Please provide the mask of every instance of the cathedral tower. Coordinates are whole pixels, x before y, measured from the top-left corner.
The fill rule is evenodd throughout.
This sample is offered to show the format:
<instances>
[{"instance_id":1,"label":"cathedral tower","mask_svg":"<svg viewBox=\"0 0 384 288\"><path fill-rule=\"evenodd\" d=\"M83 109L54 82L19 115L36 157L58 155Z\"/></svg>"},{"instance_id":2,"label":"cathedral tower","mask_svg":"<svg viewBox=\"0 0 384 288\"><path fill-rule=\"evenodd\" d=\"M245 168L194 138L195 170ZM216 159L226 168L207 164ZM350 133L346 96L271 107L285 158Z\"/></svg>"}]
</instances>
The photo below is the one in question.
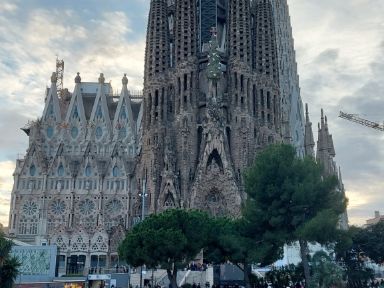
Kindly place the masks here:
<instances>
[{"instance_id":1,"label":"cathedral tower","mask_svg":"<svg viewBox=\"0 0 384 288\"><path fill-rule=\"evenodd\" d=\"M281 139L281 107L274 11L270 1L229 0L173 0L169 1L151 0L148 24L145 70L142 148L137 166L138 188L141 192L145 188L149 198L147 213L160 211L169 207L199 208L208 210L215 214L221 213L238 214L244 194L242 174L252 162L258 150ZM136 207L141 207L138 198Z\"/></svg>"}]
</instances>

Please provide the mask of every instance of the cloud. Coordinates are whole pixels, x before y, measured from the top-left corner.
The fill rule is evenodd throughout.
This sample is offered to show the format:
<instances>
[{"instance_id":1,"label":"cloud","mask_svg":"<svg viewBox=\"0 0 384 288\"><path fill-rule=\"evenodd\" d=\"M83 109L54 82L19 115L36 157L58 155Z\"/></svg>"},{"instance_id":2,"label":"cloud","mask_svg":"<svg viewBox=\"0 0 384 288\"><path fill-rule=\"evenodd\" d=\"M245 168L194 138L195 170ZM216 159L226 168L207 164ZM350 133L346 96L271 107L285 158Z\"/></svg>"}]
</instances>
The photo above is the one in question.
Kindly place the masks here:
<instances>
[{"instance_id":1,"label":"cloud","mask_svg":"<svg viewBox=\"0 0 384 288\"><path fill-rule=\"evenodd\" d=\"M295 40L302 96L304 100L310 104L311 119L315 124L319 118L320 108L323 108L328 116L330 131L333 135L337 156L337 162L341 167L347 195L350 199L349 216L351 223L360 224L365 223L365 219L372 218L373 211L383 207L384 201L382 174L384 176L384 152L381 144L384 139L384 133L337 118L339 111L358 114L362 117L379 122L384 120L382 112L384 108L384 60L382 56L384 52L384 23L381 11L384 11L384 2L377 0L370 1L366 0L337 1L327 0L322 1L306 0L293 1L289 0Z\"/></svg>"},{"instance_id":2,"label":"cloud","mask_svg":"<svg viewBox=\"0 0 384 288\"><path fill-rule=\"evenodd\" d=\"M24 1L22 10L19 1L3 0L0 9L0 99L2 106L0 117L0 129L5 136L0 141L0 163L15 162L17 153L23 153L27 148L27 139L18 128L23 126L28 120L41 116L46 86L55 67L56 56L65 61L64 86L73 89L76 72L81 72L82 81L96 81L100 72L104 73L107 81L111 81L115 90L120 89L122 74L127 73L131 90L142 89L145 45L145 31L149 1L140 0L130 1L102 1L96 5L90 0L77 1L75 10L71 1L52 1L48 0ZM337 118L339 110L358 114L375 121L383 122L384 68L384 21L382 15L384 0L355 0L345 1L323 0L288 0L297 54L297 59L303 100L309 103L312 122L318 122L321 106L328 115L330 130L334 138L338 164L341 165L347 192L350 197L350 218L354 224L370 217L379 204L383 205L382 180L384 160L382 145L384 138L383 134ZM4 183L12 183L12 169L0 169L1 177L8 177ZM0 213L8 213L9 207L0 206ZM0 203L8 202L9 196L4 196Z\"/></svg>"},{"instance_id":3,"label":"cloud","mask_svg":"<svg viewBox=\"0 0 384 288\"><path fill-rule=\"evenodd\" d=\"M15 168L15 162L13 161L3 161L5 162L0 162L0 223L7 227L8 219L9 205L10 203L11 193L13 185L13 178L9 176L12 175Z\"/></svg>"},{"instance_id":4,"label":"cloud","mask_svg":"<svg viewBox=\"0 0 384 288\"><path fill-rule=\"evenodd\" d=\"M7 2L3 2L0 6L0 14L10 13L15 12L18 8L18 6L14 3Z\"/></svg>"},{"instance_id":5,"label":"cloud","mask_svg":"<svg viewBox=\"0 0 384 288\"><path fill-rule=\"evenodd\" d=\"M57 56L65 61L64 80L64 86L73 89L76 72L81 72L82 81L95 82L102 71L105 75L106 79L111 82L116 92L121 88L121 78L125 72L129 79L129 89L134 90L142 90L145 43L144 26L146 16L137 6L146 7L147 5L131 3L130 8L134 8L141 13L137 15L133 9L120 10L110 5L103 5L92 10L81 8L84 2L80 3L75 11L72 6L57 2L53 6L51 1L40 0L33 3L23 3L24 9L17 9L17 1L2 3L0 10L0 75L0 100L2 104L2 109L0 115L0 129L5 136L0 139L0 159L1 167L0 175L2 183L0 199L0 221L6 224L9 207L9 197L11 189L13 168L18 154L23 154L28 147L28 139L19 128L24 126L27 122L41 116L44 106L45 90L50 81L50 75L55 69L55 60ZM120 9L127 8L120 5Z\"/></svg>"}]
</instances>

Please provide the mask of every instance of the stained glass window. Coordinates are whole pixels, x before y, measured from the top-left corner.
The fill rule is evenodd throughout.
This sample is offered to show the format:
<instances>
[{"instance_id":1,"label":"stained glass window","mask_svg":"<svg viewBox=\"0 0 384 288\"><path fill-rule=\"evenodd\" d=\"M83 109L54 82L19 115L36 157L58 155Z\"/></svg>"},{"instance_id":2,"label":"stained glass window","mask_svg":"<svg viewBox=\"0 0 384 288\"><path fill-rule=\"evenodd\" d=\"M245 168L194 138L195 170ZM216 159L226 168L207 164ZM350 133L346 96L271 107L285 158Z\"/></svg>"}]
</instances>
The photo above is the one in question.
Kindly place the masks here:
<instances>
[{"instance_id":1,"label":"stained glass window","mask_svg":"<svg viewBox=\"0 0 384 288\"><path fill-rule=\"evenodd\" d=\"M47 127L46 132L48 138L52 138L54 133L54 128L52 126L48 126L50 127Z\"/></svg>"},{"instance_id":2,"label":"stained glass window","mask_svg":"<svg viewBox=\"0 0 384 288\"><path fill-rule=\"evenodd\" d=\"M96 134L96 138L99 139L102 137L103 131L101 127L99 125L96 129L96 133L94 134Z\"/></svg>"},{"instance_id":3,"label":"stained glass window","mask_svg":"<svg viewBox=\"0 0 384 288\"><path fill-rule=\"evenodd\" d=\"M30 167L30 171L28 172L30 172L30 176L32 176L32 177L36 175L36 168L34 164L33 163Z\"/></svg>"},{"instance_id":4,"label":"stained glass window","mask_svg":"<svg viewBox=\"0 0 384 288\"><path fill-rule=\"evenodd\" d=\"M62 164L60 164L58 168L58 175L59 177L63 177L65 172L64 168Z\"/></svg>"},{"instance_id":5,"label":"stained glass window","mask_svg":"<svg viewBox=\"0 0 384 288\"><path fill-rule=\"evenodd\" d=\"M79 132L77 127L75 126L71 128L71 135L73 139L77 138Z\"/></svg>"}]
</instances>

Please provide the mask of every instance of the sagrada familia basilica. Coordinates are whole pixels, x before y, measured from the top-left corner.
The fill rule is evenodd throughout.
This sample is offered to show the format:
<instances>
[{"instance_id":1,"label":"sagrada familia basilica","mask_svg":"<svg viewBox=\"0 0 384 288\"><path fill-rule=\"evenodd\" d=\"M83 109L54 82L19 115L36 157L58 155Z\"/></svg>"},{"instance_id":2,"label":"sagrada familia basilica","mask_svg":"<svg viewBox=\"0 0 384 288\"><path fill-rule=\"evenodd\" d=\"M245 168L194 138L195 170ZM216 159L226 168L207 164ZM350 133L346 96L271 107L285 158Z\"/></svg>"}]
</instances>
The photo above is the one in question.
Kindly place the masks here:
<instances>
[{"instance_id":1,"label":"sagrada familia basilica","mask_svg":"<svg viewBox=\"0 0 384 288\"><path fill-rule=\"evenodd\" d=\"M110 264L117 260L117 247L128 229L146 215L174 207L203 209L214 215L239 215L241 204L245 198L243 175L246 168L254 161L255 155L269 144L284 142L295 146L300 156L308 155L314 157L325 166L327 174L339 174L334 162L335 152L326 117L322 115L319 128L316 154L308 108L304 114L300 90L287 0L150 0L145 57L144 86L142 95L131 95L127 76L122 77L121 95L115 95L101 72L97 82L83 82L79 73L75 78L74 90L63 97L57 93L57 74L53 73L46 97L43 116L23 129L30 139L26 157L17 161L14 177L9 224L10 235L24 242L39 244L57 244L60 248L60 264L68 270L81 263L90 268L94 262Z\"/></svg>"}]
</instances>

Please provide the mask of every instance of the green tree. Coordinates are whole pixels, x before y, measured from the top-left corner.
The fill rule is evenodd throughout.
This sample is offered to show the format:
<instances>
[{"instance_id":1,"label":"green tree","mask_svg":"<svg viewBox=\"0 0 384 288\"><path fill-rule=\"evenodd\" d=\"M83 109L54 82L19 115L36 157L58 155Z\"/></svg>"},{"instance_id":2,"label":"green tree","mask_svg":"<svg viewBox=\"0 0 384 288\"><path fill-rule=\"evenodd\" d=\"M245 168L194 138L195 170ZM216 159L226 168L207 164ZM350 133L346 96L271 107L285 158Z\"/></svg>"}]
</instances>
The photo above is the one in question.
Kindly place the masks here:
<instances>
[{"instance_id":1,"label":"green tree","mask_svg":"<svg viewBox=\"0 0 384 288\"><path fill-rule=\"evenodd\" d=\"M343 287L344 283L343 282L343 270L334 262L331 259L324 251L320 251L315 253L312 259L311 258L312 275L310 287L316 288L317 287L322 288L339 287Z\"/></svg>"},{"instance_id":2,"label":"green tree","mask_svg":"<svg viewBox=\"0 0 384 288\"><path fill-rule=\"evenodd\" d=\"M211 222L211 228L209 229L208 240L204 250L204 255L205 261L215 264L220 264L225 263L228 261L235 265L243 271L245 286L250 287L251 264L254 263L270 264L279 259L281 255L279 248L260 240L255 242L255 238L249 237L250 233L249 229L253 228L243 218L237 219L223 218L219 217L213 219Z\"/></svg>"},{"instance_id":3,"label":"green tree","mask_svg":"<svg viewBox=\"0 0 384 288\"><path fill-rule=\"evenodd\" d=\"M378 264L384 263L384 222L380 222L376 224L369 226L365 228L355 228L354 232L352 236L352 240L356 249L361 253L363 253L372 260Z\"/></svg>"},{"instance_id":4,"label":"green tree","mask_svg":"<svg viewBox=\"0 0 384 288\"><path fill-rule=\"evenodd\" d=\"M367 267L363 258L364 253L361 247L366 246L365 241L361 241L361 235L364 229L356 226L351 226L348 230L343 233L340 233L340 237L337 241L335 247L336 256L338 261L344 265L345 274L347 282L347 287L354 288L367 287L368 283L374 276L373 270Z\"/></svg>"},{"instance_id":5,"label":"green tree","mask_svg":"<svg viewBox=\"0 0 384 288\"><path fill-rule=\"evenodd\" d=\"M1 287L7 288L11 288L18 274L18 269L20 264L17 258L11 256L10 253L13 245L12 241L8 240L4 237L4 233L0 232L0 279Z\"/></svg>"},{"instance_id":6,"label":"green tree","mask_svg":"<svg viewBox=\"0 0 384 288\"><path fill-rule=\"evenodd\" d=\"M245 176L246 193L248 195L244 212L244 216L255 229L254 237L258 240L261 232L262 241L269 243L275 243L275 246L282 246L286 243L299 242L306 283L310 283L310 273L308 259L308 242L317 242L321 244L329 244L337 239L339 215L345 211L347 201L342 194L336 188L338 181L336 177L325 177L322 166L309 157L303 159L298 157L293 146L282 144L276 144L268 147L256 157L254 164L249 168Z\"/></svg>"},{"instance_id":7,"label":"green tree","mask_svg":"<svg viewBox=\"0 0 384 288\"><path fill-rule=\"evenodd\" d=\"M156 267L160 265L166 269L169 280L173 288L177 287L177 270L184 267L196 257L196 256L207 243L207 237L210 226L210 217L204 212L193 210L171 209L159 214L152 214L142 222L136 225L126 236L119 248L119 255L131 265L135 267L146 265L152 268Z\"/></svg>"}]
</instances>

